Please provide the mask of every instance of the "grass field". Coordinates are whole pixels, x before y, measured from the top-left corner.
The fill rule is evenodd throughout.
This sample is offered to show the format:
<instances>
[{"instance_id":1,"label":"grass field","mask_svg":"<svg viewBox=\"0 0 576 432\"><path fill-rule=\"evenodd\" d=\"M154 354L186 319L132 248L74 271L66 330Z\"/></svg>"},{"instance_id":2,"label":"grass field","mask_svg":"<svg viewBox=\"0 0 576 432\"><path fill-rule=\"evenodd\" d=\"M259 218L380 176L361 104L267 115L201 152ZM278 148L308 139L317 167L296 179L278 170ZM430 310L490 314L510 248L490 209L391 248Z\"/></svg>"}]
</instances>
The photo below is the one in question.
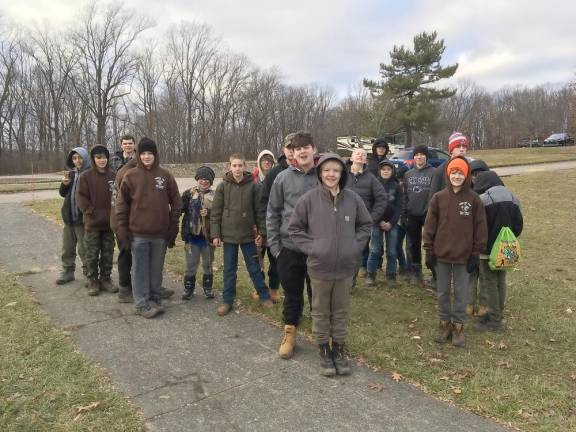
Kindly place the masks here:
<instances>
[{"instance_id":1,"label":"grass field","mask_svg":"<svg viewBox=\"0 0 576 432\"><path fill-rule=\"evenodd\" d=\"M463 349L437 345L432 341L438 321L435 300L431 293L405 284L395 290L388 289L382 284L376 289L366 289L360 284L353 295L348 347L361 362L408 381L434 396L484 416L530 431L576 430L576 355L576 255L572 252L576 239L576 229L571 222L574 217L574 206L566 200L576 188L576 171L559 171L506 178L506 183L522 202L525 221L524 232L521 237L524 257L518 269L508 273L507 331L499 333L480 333L467 325L467 347ZM249 313L254 313L279 326L281 321L281 305L270 311L263 311L251 297L252 290L246 272L242 270L239 275L238 307ZM166 267L173 274L181 276L184 268L183 245L179 244L167 254ZM31 204L35 210L57 221L60 201L54 200ZM219 289L222 285L222 271L216 271L215 286ZM310 333L310 321L307 317L300 330ZM221 252L219 252L217 265L221 266Z\"/></svg>"},{"instance_id":2,"label":"grass field","mask_svg":"<svg viewBox=\"0 0 576 432\"><path fill-rule=\"evenodd\" d=\"M37 305L15 277L0 271L0 383L0 430L4 432L15 431L51 432L56 431L144 431L143 421L135 407L116 390L104 372L86 360L76 349L68 337L54 326L50 319Z\"/></svg>"},{"instance_id":3,"label":"grass field","mask_svg":"<svg viewBox=\"0 0 576 432\"><path fill-rule=\"evenodd\" d=\"M40 183L0 183L0 193L7 193L28 192L44 190L56 190L60 187L60 182L42 182Z\"/></svg>"},{"instance_id":4,"label":"grass field","mask_svg":"<svg viewBox=\"0 0 576 432\"><path fill-rule=\"evenodd\" d=\"M529 148L520 148L506 149L488 150L472 151L468 154L475 158L484 160L490 167L521 165L549 162L554 162L570 160L576 160L576 146L565 146L567 147Z\"/></svg>"}]
</instances>

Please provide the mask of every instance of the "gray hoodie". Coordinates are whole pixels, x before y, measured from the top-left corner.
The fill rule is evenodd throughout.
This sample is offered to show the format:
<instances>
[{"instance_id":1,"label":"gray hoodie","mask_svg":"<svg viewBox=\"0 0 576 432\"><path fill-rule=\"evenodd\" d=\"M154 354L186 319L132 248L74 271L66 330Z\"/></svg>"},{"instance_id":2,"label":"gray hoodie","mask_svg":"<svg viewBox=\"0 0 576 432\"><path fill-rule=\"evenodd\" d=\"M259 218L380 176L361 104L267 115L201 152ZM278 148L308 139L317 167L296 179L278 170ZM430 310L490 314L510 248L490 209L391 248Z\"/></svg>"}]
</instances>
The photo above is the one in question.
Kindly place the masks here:
<instances>
[{"instance_id":1,"label":"gray hoodie","mask_svg":"<svg viewBox=\"0 0 576 432\"><path fill-rule=\"evenodd\" d=\"M294 209L299 198L307 192L317 186L318 180L315 167L305 173L299 168L291 166L278 174L272 186L268 203L266 219L267 240L267 244L274 256L278 256L283 247L296 251L298 251L298 249L290 238L288 231L288 225Z\"/></svg>"},{"instance_id":2,"label":"gray hoodie","mask_svg":"<svg viewBox=\"0 0 576 432\"><path fill-rule=\"evenodd\" d=\"M340 180L340 191L334 198L328 189L321 184L301 197L293 212L288 229L291 238L301 252L307 255L307 266L308 272L312 278L323 280L338 280L353 276L356 270L358 257L369 239L372 227L372 219L361 197L356 193L346 187L346 179L347 173L345 165L341 158L335 154L326 154L320 160L318 167L318 174L323 163L330 160L338 161L342 164L343 174Z\"/></svg>"},{"instance_id":3,"label":"gray hoodie","mask_svg":"<svg viewBox=\"0 0 576 432\"><path fill-rule=\"evenodd\" d=\"M404 196L405 202L404 208L405 216L424 216L427 211L428 204L430 197L429 193L431 186L432 178L435 172L435 168L427 164L423 168L419 169L415 167L407 171L404 177L404 188L405 192Z\"/></svg>"}]
</instances>

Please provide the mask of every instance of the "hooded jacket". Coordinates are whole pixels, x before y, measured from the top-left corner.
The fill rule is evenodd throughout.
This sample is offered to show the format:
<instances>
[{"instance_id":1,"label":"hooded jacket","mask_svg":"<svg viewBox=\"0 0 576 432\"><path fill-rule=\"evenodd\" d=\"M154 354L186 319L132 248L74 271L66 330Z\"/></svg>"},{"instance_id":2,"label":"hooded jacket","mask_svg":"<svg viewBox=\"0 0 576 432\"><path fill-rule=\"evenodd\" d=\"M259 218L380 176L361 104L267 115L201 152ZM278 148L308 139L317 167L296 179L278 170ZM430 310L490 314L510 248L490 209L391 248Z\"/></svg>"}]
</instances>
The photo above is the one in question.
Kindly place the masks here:
<instances>
[{"instance_id":1,"label":"hooded jacket","mask_svg":"<svg viewBox=\"0 0 576 432\"><path fill-rule=\"evenodd\" d=\"M261 217L264 221L266 218L266 214L268 203L270 196L271 189L274 182L279 173L289 167L288 161L285 155L283 153L277 160L277 164L271 169L262 182L262 186L260 192L260 203L259 210L261 213Z\"/></svg>"},{"instance_id":2,"label":"hooded jacket","mask_svg":"<svg viewBox=\"0 0 576 432\"><path fill-rule=\"evenodd\" d=\"M516 237L521 235L523 228L523 219L520 202L504 185L499 176L494 171L483 171L478 174L474 182L474 190L479 194L485 209L487 222L488 238L486 249L481 253L489 254L498 235L502 227L506 226L510 228Z\"/></svg>"},{"instance_id":3,"label":"hooded jacket","mask_svg":"<svg viewBox=\"0 0 576 432\"><path fill-rule=\"evenodd\" d=\"M85 171L91 168L91 162L89 154L83 147L75 147L68 154L65 164L68 169L69 177L70 182L66 185L63 183L60 184L59 193L64 200L61 210L61 214L63 222L68 225L79 225L83 224L83 220L82 213L78 207L76 200L76 192L80 174ZM77 153L82 159L82 166L78 170L72 162L72 156Z\"/></svg>"},{"instance_id":4,"label":"hooded jacket","mask_svg":"<svg viewBox=\"0 0 576 432\"><path fill-rule=\"evenodd\" d=\"M183 241L187 243L191 243L204 246L210 239L210 216L215 194L212 184L207 190L202 190L197 186L187 190L182 195L182 212L183 216L181 226L181 236ZM208 209L208 214L203 219L199 212L203 209Z\"/></svg>"},{"instance_id":5,"label":"hooded jacket","mask_svg":"<svg viewBox=\"0 0 576 432\"><path fill-rule=\"evenodd\" d=\"M373 223L372 219L363 201L358 194L348 189L347 184L348 172L342 159L337 154L327 153L320 159L317 170L319 182L318 186L304 194L298 201L291 216L288 228L289 235L293 242L300 251L307 255L307 271L312 278L323 280L339 280L353 276L356 270L357 258L365 246L370 236ZM321 166L328 161L338 161L342 166L342 175L339 182L340 190L335 197L320 181Z\"/></svg>"},{"instance_id":6,"label":"hooded jacket","mask_svg":"<svg viewBox=\"0 0 576 432\"><path fill-rule=\"evenodd\" d=\"M92 168L84 172L80 177L76 197L79 209L83 212L84 229L89 232L96 231L106 231L110 230L110 217L112 193L114 189L115 173L108 168L109 156L108 150L102 145L95 145L90 152L90 156L92 163ZM108 160L104 171L100 172L96 166L95 161L95 153L100 153L104 152Z\"/></svg>"},{"instance_id":7,"label":"hooded jacket","mask_svg":"<svg viewBox=\"0 0 576 432\"><path fill-rule=\"evenodd\" d=\"M403 206L403 210L406 216L424 216L426 213L430 196L429 194L432 180L435 170L432 166L427 163L423 168L418 168L415 166L407 171L404 175L404 197L405 205Z\"/></svg>"},{"instance_id":8,"label":"hooded jacket","mask_svg":"<svg viewBox=\"0 0 576 432\"><path fill-rule=\"evenodd\" d=\"M385 147L386 149L386 154L383 156L378 156L376 152L376 148L379 143L377 139L372 146L372 153L367 155L367 170L371 172L374 176L378 177L379 175L378 170L379 172L379 165L382 161L386 159L389 152L389 147L387 143Z\"/></svg>"},{"instance_id":9,"label":"hooded jacket","mask_svg":"<svg viewBox=\"0 0 576 432\"><path fill-rule=\"evenodd\" d=\"M347 188L355 192L361 197L375 224L380 222L386 210L387 203L385 191L382 185L375 176L369 171L366 168L364 171L355 174L347 170Z\"/></svg>"},{"instance_id":10,"label":"hooded jacket","mask_svg":"<svg viewBox=\"0 0 576 432\"><path fill-rule=\"evenodd\" d=\"M290 166L278 174L272 186L267 206L266 219L267 243L273 255L277 257L283 247L296 251L298 251L298 249L291 239L288 232L288 227L292 213L298 200L305 193L318 185L318 179L315 166L305 173L301 168L294 166Z\"/></svg>"},{"instance_id":11,"label":"hooded jacket","mask_svg":"<svg viewBox=\"0 0 576 432\"><path fill-rule=\"evenodd\" d=\"M236 182L231 172L227 172L224 176L223 181L217 186L214 196L210 218L210 234L213 239L218 238L227 243L240 244L253 242L255 238L254 226L257 226L258 232L262 232L265 223L259 216L259 196L258 189L249 172L244 172L243 177L240 182Z\"/></svg>"},{"instance_id":12,"label":"hooded jacket","mask_svg":"<svg viewBox=\"0 0 576 432\"><path fill-rule=\"evenodd\" d=\"M276 164L276 159L274 155L271 151L265 149L258 154L256 166L252 172L252 175L255 183L261 183L274 167ZM273 165L267 174L264 174L261 165L261 160L264 155L269 155L273 160Z\"/></svg>"},{"instance_id":13,"label":"hooded jacket","mask_svg":"<svg viewBox=\"0 0 576 432\"><path fill-rule=\"evenodd\" d=\"M110 226L113 232L118 232L118 227L116 215L116 205L120 188L123 178L125 174L128 170L136 167L137 163L137 158L132 158L117 171L114 184L114 188L112 194L111 204L110 221Z\"/></svg>"},{"instance_id":14,"label":"hooded jacket","mask_svg":"<svg viewBox=\"0 0 576 432\"><path fill-rule=\"evenodd\" d=\"M466 264L471 255L479 256L486 249L487 235L486 217L483 204L479 196L470 188L470 170L461 190L455 193L446 174L447 187L435 194L430 201L423 231L423 245L427 253L435 255L439 261L451 264ZM467 163L466 158L458 157Z\"/></svg>"},{"instance_id":15,"label":"hooded jacket","mask_svg":"<svg viewBox=\"0 0 576 432\"><path fill-rule=\"evenodd\" d=\"M116 216L118 224L118 236L121 243L126 243L131 236L159 238L166 238L169 242L175 239L178 233L178 223L182 206L177 184L171 172L159 166L159 157L155 155L154 163L150 169L145 168L138 155L136 168L129 169L124 173L116 203Z\"/></svg>"},{"instance_id":16,"label":"hooded jacket","mask_svg":"<svg viewBox=\"0 0 576 432\"><path fill-rule=\"evenodd\" d=\"M402 206L402 194L400 186L396 177L396 169L393 163L387 160L380 162L380 168L384 165L391 167L392 171L392 177L386 180L380 176L377 178L384 188L386 204L386 209L380 221L388 222L393 226L397 224L400 217Z\"/></svg>"}]
</instances>

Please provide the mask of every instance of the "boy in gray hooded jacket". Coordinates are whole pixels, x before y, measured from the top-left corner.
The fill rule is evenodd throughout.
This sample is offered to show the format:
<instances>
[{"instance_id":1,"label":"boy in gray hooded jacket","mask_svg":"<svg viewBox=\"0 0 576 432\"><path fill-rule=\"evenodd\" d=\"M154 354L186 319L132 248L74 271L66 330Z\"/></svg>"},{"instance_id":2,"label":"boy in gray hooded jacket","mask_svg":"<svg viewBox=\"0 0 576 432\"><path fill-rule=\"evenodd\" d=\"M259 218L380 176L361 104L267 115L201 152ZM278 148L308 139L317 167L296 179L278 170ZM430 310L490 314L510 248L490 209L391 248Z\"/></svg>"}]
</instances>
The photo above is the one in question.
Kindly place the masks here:
<instances>
[{"instance_id":1,"label":"boy in gray hooded jacket","mask_svg":"<svg viewBox=\"0 0 576 432\"><path fill-rule=\"evenodd\" d=\"M349 294L356 268L357 256L363 249L370 236L373 221L363 201L358 194L346 188L347 174L345 163L338 155L329 153L320 158L316 173L320 181L319 186L303 195L296 205L288 227L288 231L293 242L307 257L307 267L312 283L312 326L314 335L320 350L322 375L332 376L337 373L343 375L350 373L350 367L344 355L344 342L347 332L347 320L349 305ZM328 344L332 339L332 347Z\"/></svg>"}]
</instances>

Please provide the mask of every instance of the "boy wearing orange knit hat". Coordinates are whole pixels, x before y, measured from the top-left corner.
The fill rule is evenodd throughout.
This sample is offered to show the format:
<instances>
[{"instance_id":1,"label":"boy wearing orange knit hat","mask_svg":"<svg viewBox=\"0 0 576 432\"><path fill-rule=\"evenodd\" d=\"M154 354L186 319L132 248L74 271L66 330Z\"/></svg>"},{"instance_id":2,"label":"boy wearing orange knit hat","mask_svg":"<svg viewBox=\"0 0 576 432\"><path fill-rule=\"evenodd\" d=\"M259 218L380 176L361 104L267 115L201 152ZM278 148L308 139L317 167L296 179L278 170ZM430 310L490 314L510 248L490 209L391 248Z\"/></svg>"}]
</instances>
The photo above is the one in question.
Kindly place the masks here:
<instances>
[{"instance_id":1,"label":"boy wearing orange knit hat","mask_svg":"<svg viewBox=\"0 0 576 432\"><path fill-rule=\"evenodd\" d=\"M470 187L470 168L466 159L460 155L446 163L445 172L447 186L431 198L424 227L423 241L426 252L426 266L435 269L437 276L437 295L440 319L440 330L435 342L444 343L451 339L454 346L461 347L465 346L464 325L466 318L466 306L469 295L468 290L469 274L476 270L479 264L479 255L485 250L487 239L487 228L484 207L480 198ZM451 296L451 287L453 287L453 300Z\"/></svg>"}]
</instances>

